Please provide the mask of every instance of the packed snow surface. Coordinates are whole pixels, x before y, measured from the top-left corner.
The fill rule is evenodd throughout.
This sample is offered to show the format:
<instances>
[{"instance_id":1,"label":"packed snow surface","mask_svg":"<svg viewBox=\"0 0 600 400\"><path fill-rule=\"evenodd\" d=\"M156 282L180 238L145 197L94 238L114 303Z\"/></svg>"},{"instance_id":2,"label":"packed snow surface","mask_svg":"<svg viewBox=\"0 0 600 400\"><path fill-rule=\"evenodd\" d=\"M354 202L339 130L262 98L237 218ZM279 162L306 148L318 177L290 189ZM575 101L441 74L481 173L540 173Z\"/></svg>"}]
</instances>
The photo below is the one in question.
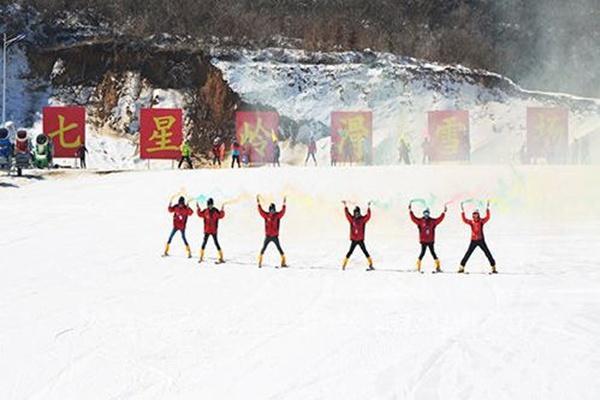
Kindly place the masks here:
<instances>
[{"instance_id":1,"label":"packed snow surface","mask_svg":"<svg viewBox=\"0 0 600 400\"><path fill-rule=\"evenodd\" d=\"M598 168L560 167L358 167L175 171L141 171L101 174L72 171L19 179L0 177L0 209L3 229L0 238L0 399L591 399L600 397L600 266L597 250L600 234ZM484 257L477 252L467 267L471 274L431 274L432 259L425 258L425 275L413 272L418 249L416 228L407 217L409 199L425 199L435 217L448 201L448 217L437 229L437 250L446 271L455 271L470 234L460 219L458 201L469 198L492 201L492 218L485 228L487 240L497 259L500 275L490 276ZM175 237L169 258L159 257L172 224L166 203L182 193L203 203L211 195L218 205L227 200L225 219L220 223L220 238L228 264L214 265L215 248L209 243L207 263L197 264L202 225L197 215L190 218L187 231L195 259L187 260L179 237ZM288 211L282 222L281 238L291 268L274 269L279 257L269 248L264 269L256 268L256 258L263 236L263 223L256 210L256 193L280 205L283 194L288 196ZM367 228L367 244L378 270L366 273L364 256L356 252L346 272L339 268L349 242L341 199L358 203L363 208L373 199L373 217Z\"/></svg>"}]
</instances>

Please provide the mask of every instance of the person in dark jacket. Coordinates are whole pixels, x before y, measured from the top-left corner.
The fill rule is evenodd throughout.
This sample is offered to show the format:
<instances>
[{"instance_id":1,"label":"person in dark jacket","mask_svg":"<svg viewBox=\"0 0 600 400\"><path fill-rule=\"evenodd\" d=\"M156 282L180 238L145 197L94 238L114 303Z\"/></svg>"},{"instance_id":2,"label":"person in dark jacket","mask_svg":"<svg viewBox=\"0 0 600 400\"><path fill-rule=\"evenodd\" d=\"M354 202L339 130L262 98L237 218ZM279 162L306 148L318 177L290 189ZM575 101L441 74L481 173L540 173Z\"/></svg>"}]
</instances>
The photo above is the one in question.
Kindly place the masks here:
<instances>
[{"instance_id":1,"label":"person in dark jacket","mask_svg":"<svg viewBox=\"0 0 600 400\"><path fill-rule=\"evenodd\" d=\"M218 228L219 220L225 217L224 207L223 205L219 211L214 205L214 200L210 197L207 202L207 208L203 210L198 206L197 209L197 215L204 220L204 236L200 252L199 264L204 260L205 249L209 238L212 237L218 252L218 257L217 263L224 263L223 253L218 240Z\"/></svg>"},{"instance_id":2,"label":"person in dark jacket","mask_svg":"<svg viewBox=\"0 0 600 400\"><path fill-rule=\"evenodd\" d=\"M346 201L342 201L346 218L350 224L350 239L351 243L350 248L343 261L342 270L345 270L348 263L349 259L357 246L360 247L368 262L368 266L367 270L374 270L373 262L367 250L364 242L365 240L365 228L368 221L370 220L371 216L370 201L368 205L367 213L363 216L359 207L355 207L352 214L349 212Z\"/></svg>"},{"instance_id":3,"label":"person in dark jacket","mask_svg":"<svg viewBox=\"0 0 600 400\"><path fill-rule=\"evenodd\" d=\"M473 212L471 221L466 218L463 205L461 202L461 208L462 212L461 215L464 223L470 226L471 230L471 241L465 255L461 261L458 273L464 273L466 264L473 252L477 247L481 248L489 262L491 267L491 273L497 273L496 267L496 263L487 245L485 240L483 228L490 218L489 200L486 207L486 216L481 219L479 211Z\"/></svg>"},{"instance_id":4,"label":"person in dark jacket","mask_svg":"<svg viewBox=\"0 0 600 400\"><path fill-rule=\"evenodd\" d=\"M184 197L180 197L177 204L173 207L169 202L168 211L173 214L173 227L167 243L165 249L164 256L168 256L169 254L170 245L175 234L179 231L181 234L186 250L188 258L191 258L191 252L190 247L187 241L185 233L187 222L189 216L193 215L193 211L186 203Z\"/></svg>"},{"instance_id":5,"label":"person in dark jacket","mask_svg":"<svg viewBox=\"0 0 600 400\"><path fill-rule=\"evenodd\" d=\"M435 236L435 228L444 220L447 209L445 206L444 211L438 218L431 218L429 209L425 209L423 212L423 217L419 218L415 216L412 210L412 203L409 203L409 211L411 220L417 225L419 232L419 239L421 246L421 250L417 262L417 271L421 273L421 268L422 260L428 248L434 260L435 266L435 272L441 272L440 262L437 256L434 248Z\"/></svg>"},{"instance_id":6,"label":"person in dark jacket","mask_svg":"<svg viewBox=\"0 0 600 400\"><path fill-rule=\"evenodd\" d=\"M80 167L81 169L85 169L87 168L86 163L86 153L88 153L88 151L85 145L83 144L78 148L77 155L80 161Z\"/></svg>"},{"instance_id":7,"label":"person in dark jacket","mask_svg":"<svg viewBox=\"0 0 600 400\"><path fill-rule=\"evenodd\" d=\"M286 199L284 196L282 209L279 211L276 210L276 205L273 203L270 204L268 211L263 210L259 195L257 195L257 204L259 213L265 222L265 239L259 257L258 267L262 268L263 257L267 247L270 243L274 243L281 256L281 267L283 268L287 267L285 254L280 244L279 237L280 222L286 211Z\"/></svg>"}]
</instances>

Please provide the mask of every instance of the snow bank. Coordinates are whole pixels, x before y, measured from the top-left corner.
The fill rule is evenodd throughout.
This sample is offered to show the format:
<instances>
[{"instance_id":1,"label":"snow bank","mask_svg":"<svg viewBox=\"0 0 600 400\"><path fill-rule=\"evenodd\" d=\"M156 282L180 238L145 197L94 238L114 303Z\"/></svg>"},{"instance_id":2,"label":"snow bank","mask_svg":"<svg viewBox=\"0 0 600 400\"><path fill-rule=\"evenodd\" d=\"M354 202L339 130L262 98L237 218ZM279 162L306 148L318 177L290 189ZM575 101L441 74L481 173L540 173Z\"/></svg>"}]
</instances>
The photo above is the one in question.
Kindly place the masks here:
<instances>
[{"instance_id":1,"label":"snow bank","mask_svg":"<svg viewBox=\"0 0 600 400\"><path fill-rule=\"evenodd\" d=\"M466 399L563 398L595 399L599 396L600 296L600 269L593 245L600 240L597 168L509 167L472 168L462 167L288 168L275 169L128 172L104 175L68 173L18 188L0 189L0 210L6 230L0 239L2 258L0 265L0 398L23 399L107 398L182 399L314 398L377 399ZM456 201L465 197L493 199L492 218L486 228L487 239L499 263L500 275L489 277L483 257L477 253L470 264L471 275L411 273L418 249L416 229L407 216L406 203L415 196L426 199L436 215L446 201L453 200L446 220L439 226L437 249L445 269L454 269L467 244L469 234L459 219ZM183 192L204 202L208 195L228 203L220 234L228 264L213 266L214 247L208 247L209 262L202 265L185 258L179 236L175 238L170 259L159 258L172 221L165 208L170 197ZM265 269L254 267L264 225L256 213L254 195L263 192L266 202L287 195L289 206L280 234L291 268L283 271L271 268L279 260L270 248ZM338 269L348 245L348 228L339 202L343 197L364 206L369 199L375 201L373 218L367 229L367 244L379 270L369 274L359 253L344 273ZM188 236L196 256L203 228L196 215L189 222ZM21 182L2 178L0 185Z\"/></svg>"}]
</instances>

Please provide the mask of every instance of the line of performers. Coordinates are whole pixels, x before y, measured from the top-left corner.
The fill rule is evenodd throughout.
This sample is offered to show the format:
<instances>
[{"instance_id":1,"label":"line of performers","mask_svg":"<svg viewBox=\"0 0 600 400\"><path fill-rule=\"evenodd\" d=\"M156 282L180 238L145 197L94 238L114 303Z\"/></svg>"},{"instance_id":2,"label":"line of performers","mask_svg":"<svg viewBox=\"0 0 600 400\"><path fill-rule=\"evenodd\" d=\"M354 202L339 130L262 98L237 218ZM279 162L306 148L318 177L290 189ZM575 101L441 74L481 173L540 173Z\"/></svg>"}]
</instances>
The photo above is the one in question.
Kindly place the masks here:
<instances>
[{"instance_id":1,"label":"line of performers","mask_svg":"<svg viewBox=\"0 0 600 400\"><path fill-rule=\"evenodd\" d=\"M442 272L440 261L434 249L435 239L435 229L444 220L447 210L447 206L439 217L433 219L428 208L423 211L421 218L414 215L411 202L408 207L410 218L418 228L421 248L416 265L416 271L422 272L422 261L428 249L434 260L435 272ZM281 268L287 268L286 257L279 240L280 223L286 212L286 200L284 196L282 208L278 211L275 204L271 202L267 211L263 209L260 196L256 196L258 214L264 219L265 227L265 238L258 259L258 268L262 267L264 254L269 244L273 243L281 256ZM359 247L368 261L367 271L374 270L373 261L365 245L365 227L371 217L371 205L369 201L366 214L362 214L360 207L355 207L351 213L345 200L343 203L345 216L350 226L350 247L342 263L342 269L345 270L349 260L355 249ZM479 211L473 211L471 220L466 217L463 205L461 202L462 220L471 228L471 240L467 250L460 263L458 273L464 273L466 265L474 250L479 248L483 251L491 266L491 273L497 273L495 261L486 243L483 228L490 218L489 201L486 207L485 217L481 217ZM218 230L219 220L225 217L224 205L219 209L215 207L213 199L208 199L205 210L198 205L196 213L204 222L204 236L199 256L199 263L204 262L205 250L208 240L212 238L219 254L216 263L225 263L222 250L218 240ZM173 237L179 232L184 242L188 258L192 257L191 250L185 234L188 217L193 215L194 211L189 207L184 197L180 197L175 205L169 203L168 211L173 214L173 227L167 243L163 256L168 256Z\"/></svg>"}]
</instances>

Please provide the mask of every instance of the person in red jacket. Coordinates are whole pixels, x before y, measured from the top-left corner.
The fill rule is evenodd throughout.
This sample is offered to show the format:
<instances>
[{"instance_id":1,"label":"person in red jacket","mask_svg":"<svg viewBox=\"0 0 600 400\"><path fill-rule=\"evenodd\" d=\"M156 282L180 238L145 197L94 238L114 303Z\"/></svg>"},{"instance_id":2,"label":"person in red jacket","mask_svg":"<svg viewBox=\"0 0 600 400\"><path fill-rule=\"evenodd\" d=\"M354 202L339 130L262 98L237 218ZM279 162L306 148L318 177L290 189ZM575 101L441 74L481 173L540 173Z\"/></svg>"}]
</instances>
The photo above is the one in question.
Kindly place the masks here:
<instances>
[{"instance_id":1,"label":"person in red jacket","mask_svg":"<svg viewBox=\"0 0 600 400\"><path fill-rule=\"evenodd\" d=\"M472 221L466 218L463 205L461 202L462 218L464 223L470 226L471 230L471 241L467 250L460 264L458 272L463 274L467 262L474 250L478 247L480 247L489 261L491 268L491 273L497 273L496 267L496 263L486 243L483 230L484 225L490 220L489 200L486 207L486 214L484 218L480 217L479 210L472 213Z\"/></svg>"},{"instance_id":2,"label":"person in red jacket","mask_svg":"<svg viewBox=\"0 0 600 400\"><path fill-rule=\"evenodd\" d=\"M444 207L444 212L437 218L431 218L429 209L425 209L423 212L423 217L419 218L415 216L412 210L412 201L409 205L409 211L411 220L417 225L419 232L419 239L421 246L421 250L416 264L418 272L421 272L421 268L422 260L428 248L434 260L435 266L435 272L441 272L440 262L435 252L434 246L435 238L435 228L444 220L447 207Z\"/></svg>"},{"instance_id":3,"label":"person in red jacket","mask_svg":"<svg viewBox=\"0 0 600 400\"><path fill-rule=\"evenodd\" d=\"M212 161L213 166L217 166L221 167L221 154L222 144L220 140L220 138L215 138L213 142L212 149L213 159L213 163Z\"/></svg>"},{"instance_id":4,"label":"person in red jacket","mask_svg":"<svg viewBox=\"0 0 600 400\"><path fill-rule=\"evenodd\" d=\"M365 237L365 228L368 221L370 220L371 216L370 202L369 201L367 213L363 216L359 207L355 207L352 214L349 212L346 201L342 201L346 218L350 224L350 237L351 243L350 248L343 261L342 269L345 270L349 259L357 246L359 246L368 261L368 270L374 270L373 263L364 243Z\"/></svg>"},{"instance_id":5,"label":"person in red jacket","mask_svg":"<svg viewBox=\"0 0 600 400\"><path fill-rule=\"evenodd\" d=\"M279 237L280 221L286 213L286 198L283 199L283 206L281 210L277 212L275 203L271 203L269 207L268 212L264 211L261 205L260 196L258 194L257 199L258 210L260 214L265 221L265 237L263 246L259 256L258 268L262 268L263 257L267 247L271 242L274 243L281 256L281 267L283 268L287 267L285 255L279 241Z\"/></svg>"},{"instance_id":6,"label":"person in red jacket","mask_svg":"<svg viewBox=\"0 0 600 400\"><path fill-rule=\"evenodd\" d=\"M309 139L306 159L305 160L305 166L306 166L310 158L312 158L315 166L317 165L316 154L317 150L317 146L315 138L311 135Z\"/></svg>"},{"instance_id":7,"label":"person in red jacket","mask_svg":"<svg viewBox=\"0 0 600 400\"><path fill-rule=\"evenodd\" d=\"M182 238L185 245L188 258L191 258L191 251L185 235L185 231L188 217L193 215L193 211L186 203L184 197L180 197L177 204L173 206L170 201L168 208L168 211L173 214L173 228L165 248L164 256L168 256L170 245L174 236L178 231L181 232Z\"/></svg>"},{"instance_id":8,"label":"person in red jacket","mask_svg":"<svg viewBox=\"0 0 600 400\"><path fill-rule=\"evenodd\" d=\"M212 237L218 252L218 257L217 264L224 263L224 259L222 250L218 241L218 224L220 219L224 218L225 214L223 205L219 211L214 205L214 200L210 197L207 202L207 208L203 210L198 205L197 210L197 215L204 220L204 236L200 252L199 264L204 260L205 249L209 238Z\"/></svg>"}]
</instances>

